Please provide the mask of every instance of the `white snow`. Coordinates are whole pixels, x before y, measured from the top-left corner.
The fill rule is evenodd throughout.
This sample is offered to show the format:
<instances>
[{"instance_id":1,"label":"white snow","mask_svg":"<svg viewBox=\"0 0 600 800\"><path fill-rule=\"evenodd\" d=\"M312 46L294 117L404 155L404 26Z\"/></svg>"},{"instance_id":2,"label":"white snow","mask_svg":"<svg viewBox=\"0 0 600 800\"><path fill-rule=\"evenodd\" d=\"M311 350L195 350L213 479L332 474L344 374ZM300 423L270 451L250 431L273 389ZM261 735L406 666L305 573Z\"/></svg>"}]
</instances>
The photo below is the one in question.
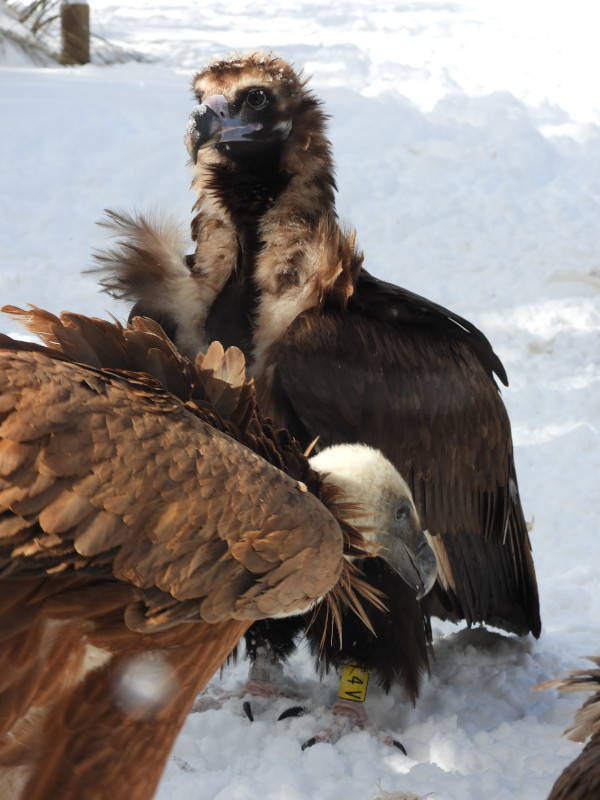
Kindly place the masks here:
<instances>
[{"instance_id":1,"label":"white snow","mask_svg":"<svg viewBox=\"0 0 600 800\"><path fill-rule=\"evenodd\" d=\"M212 680L202 710L191 714L175 745L156 797L160 800L367 800L405 791L450 800L541 800L580 747L560 736L583 698L531 690L537 683L585 666L583 656L600 653L600 516L597 508L600 467L600 108L597 89L600 59L592 6L584 0L561 4L516 0L402 2L398 0L276 0L264 5L237 0L225 4L92 0L92 30L154 62L64 69L28 66L10 49L0 49L0 160L0 302L123 318L128 310L98 291L93 278L80 272L91 264L90 250L105 243L97 222L106 207L165 209L187 222L193 201L183 135L192 106L191 77L211 57L246 48L270 48L313 75L312 88L326 102L339 179L338 211L357 229L369 271L446 305L484 329L506 366L511 386L502 393L512 420L521 496L531 532L541 596L543 631L538 641L435 623L435 660L414 710L398 691L386 696L373 685L366 700L372 722L404 743L408 757L359 730L302 752L301 743L334 722L329 709L337 688L335 675L319 682L302 647L287 668L288 695L310 705L310 715L277 723L276 719L291 697L264 703L253 725L242 714L238 691L247 675L243 659ZM0 320L2 332L24 335L9 318ZM208 702L231 692L218 709Z\"/></svg>"}]
</instances>

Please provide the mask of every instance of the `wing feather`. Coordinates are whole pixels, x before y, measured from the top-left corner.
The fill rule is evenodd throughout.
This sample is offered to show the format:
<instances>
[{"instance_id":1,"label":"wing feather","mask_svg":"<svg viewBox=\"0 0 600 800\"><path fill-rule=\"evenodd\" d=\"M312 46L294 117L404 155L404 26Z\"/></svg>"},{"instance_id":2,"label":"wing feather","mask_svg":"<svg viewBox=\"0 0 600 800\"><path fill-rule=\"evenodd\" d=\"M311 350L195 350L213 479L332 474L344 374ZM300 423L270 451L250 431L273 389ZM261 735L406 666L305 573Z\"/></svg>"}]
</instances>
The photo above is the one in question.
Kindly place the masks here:
<instances>
[{"instance_id":1,"label":"wing feather","mask_svg":"<svg viewBox=\"0 0 600 800\"><path fill-rule=\"evenodd\" d=\"M258 398L278 424L286 421L302 444L319 435L319 447L345 441L361 441L383 451L405 477L413 493L423 525L429 530L442 575L430 601L433 614L454 619L464 618L470 623L485 621L521 634L540 631L539 602L528 534L518 494L509 419L493 377L494 372L505 382L505 371L486 338L469 322L422 298L377 280L363 272L345 311L328 306L303 313L291 324L282 342L271 350L270 368L257 378Z\"/></svg>"},{"instance_id":2,"label":"wing feather","mask_svg":"<svg viewBox=\"0 0 600 800\"><path fill-rule=\"evenodd\" d=\"M3 406L0 428L0 574L15 576L65 570L87 575L99 570L133 587L132 603L143 603L148 618L170 606L165 625L180 621L174 600L183 603L184 618L214 621L231 618L253 619L280 612L283 597L286 611L305 607L336 583L342 564L342 532L330 513L295 481L222 432L213 429L179 399L149 382L71 362L35 347L0 350L0 397L11 397ZM316 557L321 565L315 580L307 583L297 573Z\"/></svg>"}]
</instances>

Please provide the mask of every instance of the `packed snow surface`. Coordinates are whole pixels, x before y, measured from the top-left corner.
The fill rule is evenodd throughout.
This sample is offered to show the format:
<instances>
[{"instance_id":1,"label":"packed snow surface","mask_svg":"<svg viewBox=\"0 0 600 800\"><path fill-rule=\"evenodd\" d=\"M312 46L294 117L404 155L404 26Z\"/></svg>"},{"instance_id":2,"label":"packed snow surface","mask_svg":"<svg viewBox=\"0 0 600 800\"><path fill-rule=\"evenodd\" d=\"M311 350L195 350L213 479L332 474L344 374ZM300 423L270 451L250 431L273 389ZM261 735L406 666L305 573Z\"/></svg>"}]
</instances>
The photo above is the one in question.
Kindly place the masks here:
<instances>
[{"instance_id":1,"label":"packed snow surface","mask_svg":"<svg viewBox=\"0 0 600 800\"><path fill-rule=\"evenodd\" d=\"M0 302L124 319L128 309L98 291L94 278L81 272L91 264L91 250L106 243L98 222L105 207L171 212L187 226L193 201L183 135L192 103L191 75L212 57L248 48L273 50L313 76L311 86L327 105L339 184L338 211L357 230L369 272L427 296L471 320L485 332L507 368L510 384L502 393L512 421L521 496L531 535L541 597L543 631L539 640L436 623L434 660L415 709L397 690L388 695L370 686L366 707L375 726L403 742L407 756L361 730L348 730L335 742L300 750L305 739L335 724L330 709L338 687L334 674L320 682L302 645L286 667L286 697L256 703L254 724L242 714L240 697L248 666L242 658L215 677L178 737L156 797L160 800L368 800L414 794L453 800L541 800L581 747L561 736L583 698L532 689L537 683L585 666L584 656L600 653L600 526L597 489L600 475L600 117L597 83L600 57L590 3L574 0L567 5L510 0L402 2L398 0L278 1L262 5L242 0L221 4L93 0L91 29L112 43L145 59L142 63L64 69L27 66L11 47L0 47L1 156ZM277 722L281 710L300 701L310 708L305 717ZM15 322L3 317L0 331L23 337Z\"/></svg>"}]
</instances>

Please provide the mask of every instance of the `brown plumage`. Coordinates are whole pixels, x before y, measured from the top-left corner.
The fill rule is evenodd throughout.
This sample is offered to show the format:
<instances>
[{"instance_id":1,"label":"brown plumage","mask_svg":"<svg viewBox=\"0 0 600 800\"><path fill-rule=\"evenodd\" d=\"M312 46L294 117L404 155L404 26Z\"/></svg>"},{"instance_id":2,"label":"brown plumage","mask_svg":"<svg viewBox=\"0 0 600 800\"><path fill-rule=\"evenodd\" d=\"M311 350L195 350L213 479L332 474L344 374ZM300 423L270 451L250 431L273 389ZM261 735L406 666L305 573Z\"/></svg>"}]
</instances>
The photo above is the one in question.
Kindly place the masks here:
<instances>
[{"instance_id":1,"label":"brown plumage","mask_svg":"<svg viewBox=\"0 0 600 800\"><path fill-rule=\"evenodd\" d=\"M548 800L600 800L600 656L589 659L596 665L595 669L573 671L567 679L549 682L535 688L557 688L562 692L594 692L577 712L574 722L565 732L571 740L582 742L589 740L581 753L561 774L551 790Z\"/></svg>"},{"instance_id":2,"label":"brown plumage","mask_svg":"<svg viewBox=\"0 0 600 800\"><path fill-rule=\"evenodd\" d=\"M353 237L339 228L335 209L333 164L321 105L306 87L306 81L281 59L257 53L211 63L194 78L194 92L200 105L192 112L185 139L195 165L193 185L198 194L192 230L196 251L188 257L172 223L109 213L109 223L120 240L115 248L97 257L104 287L115 295L137 302L133 310L159 319L182 351L192 355L215 339L240 346L246 354L262 411L290 431L304 447L319 436L317 448L340 442L363 442L382 450L407 480L438 559L438 583L422 608L409 588L381 564L369 562L370 577L389 597L390 614L368 613L379 638L358 629L345 637L343 649L325 648L325 665L355 658L374 669L385 688L397 679L415 697L420 673L427 668L426 644L430 614L470 624L485 622L522 635L540 633L539 599L529 539L518 490L509 420L493 375L506 384L505 370L485 336L470 322L425 298L372 277L364 268ZM291 632L281 634L276 647L283 656L291 647ZM277 641L272 629L262 639Z\"/></svg>"},{"instance_id":3,"label":"brown plumage","mask_svg":"<svg viewBox=\"0 0 600 800\"><path fill-rule=\"evenodd\" d=\"M332 626L340 622L340 603L365 617L356 593L381 606L378 594L366 584L350 559L374 554L378 547L371 531L367 540L348 522L370 509L368 498L363 509L316 473L286 431L275 431L257 410L252 381L246 381L242 353L215 345L194 365L180 356L155 322L138 320L128 328L75 315L6 308L43 339L45 346L0 336L0 794L13 800L143 800L151 797L171 747L195 696L226 658L254 620L304 611L320 598ZM149 678L151 692L141 690Z\"/></svg>"}]
</instances>

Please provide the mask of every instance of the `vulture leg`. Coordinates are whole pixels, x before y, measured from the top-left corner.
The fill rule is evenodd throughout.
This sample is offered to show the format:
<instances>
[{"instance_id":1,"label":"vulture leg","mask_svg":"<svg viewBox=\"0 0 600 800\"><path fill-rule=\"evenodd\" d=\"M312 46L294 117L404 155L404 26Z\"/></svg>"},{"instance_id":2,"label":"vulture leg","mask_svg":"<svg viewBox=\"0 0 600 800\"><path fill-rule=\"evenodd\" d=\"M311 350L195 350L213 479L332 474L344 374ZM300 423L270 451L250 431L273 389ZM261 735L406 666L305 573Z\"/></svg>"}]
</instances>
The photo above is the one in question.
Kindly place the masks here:
<instances>
[{"instance_id":1,"label":"vulture leg","mask_svg":"<svg viewBox=\"0 0 600 800\"><path fill-rule=\"evenodd\" d=\"M271 698L281 693L280 686L283 679L283 664L271 648L267 644L257 648L248 673L248 679L245 685L245 692L255 698ZM252 723L254 720L254 713L251 702L247 700L243 704L243 709L245 714Z\"/></svg>"},{"instance_id":2,"label":"vulture leg","mask_svg":"<svg viewBox=\"0 0 600 800\"><path fill-rule=\"evenodd\" d=\"M268 644L257 647L255 656L251 664L248 674L248 679L245 686L246 692L256 697L271 697L281 693L280 686L283 679L283 664L275 651Z\"/></svg>"},{"instance_id":3,"label":"vulture leg","mask_svg":"<svg viewBox=\"0 0 600 800\"><path fill-rule=\"evenodd\" d=\"M300 616L276 620L270 619L261 621L252 627L245 638L246 656L250 662L248 677L245 687L245 693L257 698L268 698L283 694L284 671L283 664L295 649L295 641L305 625ZM253 716L251 703L246 699L243 706L245 715L252 720ZM285 711L283 717L290 716L289 711Z\"/></svg>"}]
</instances>

